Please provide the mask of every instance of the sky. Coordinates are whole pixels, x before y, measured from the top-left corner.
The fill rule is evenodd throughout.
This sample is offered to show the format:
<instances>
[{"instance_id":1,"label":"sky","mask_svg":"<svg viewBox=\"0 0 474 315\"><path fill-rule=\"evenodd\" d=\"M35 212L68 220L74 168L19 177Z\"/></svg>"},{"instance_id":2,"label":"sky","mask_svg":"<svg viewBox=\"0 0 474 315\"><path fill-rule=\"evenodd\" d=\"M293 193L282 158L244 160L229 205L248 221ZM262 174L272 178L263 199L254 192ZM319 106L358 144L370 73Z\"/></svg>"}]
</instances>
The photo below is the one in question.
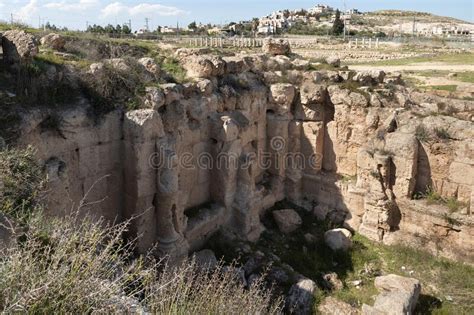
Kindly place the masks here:
<instances>
[{"instance_id":1,"label":"sky","mask_svg":"<svg viewBox=\"0 0 474 315\"><path fill-rule=\"evenodd\" d=\"M253 17L260 17L280 9L291 9L310 8L318 3L322 3L338 8L344 9L344 0L309 1L305 0L154 0L140 0L136 1L128 0L0 0L0 20L10 21L12 13L14 20L36 26L47 21L58 26L65 26L71 29L84 29L87 24L122 24L131 20L133 30L141 28L145 25L145 19L149 18L149 27L154 30L158 25L165 26L174 26L178 23L182 26L186 26L193 21L205 23L220 24L249 19ZM454 17L474 23L474 0L345 0L347 8L356 8L362 11L371 11L385 9L398 9L428 12L438 15Z\"/></svg>"}]
</instances>

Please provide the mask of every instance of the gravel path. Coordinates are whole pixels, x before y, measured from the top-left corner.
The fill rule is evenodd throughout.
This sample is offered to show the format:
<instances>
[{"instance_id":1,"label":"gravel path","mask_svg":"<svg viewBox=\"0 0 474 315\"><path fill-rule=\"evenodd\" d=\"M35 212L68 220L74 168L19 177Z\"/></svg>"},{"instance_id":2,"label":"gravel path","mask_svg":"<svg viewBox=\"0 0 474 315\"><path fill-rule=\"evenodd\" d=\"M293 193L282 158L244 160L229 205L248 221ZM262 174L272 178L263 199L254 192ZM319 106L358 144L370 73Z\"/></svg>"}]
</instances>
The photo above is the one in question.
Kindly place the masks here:
<instances>
[{"instance_id":1,"label":"gravel path","mask_svg":"<svg viewBox=\"0 0 474 315\"><path fill-rule=\"evenodd\" d=\"M360 65L349 65L350 69L359 71L363 70L380 69L384 70L386 72L414 71L432 70L449 71L457 72L464 71L474 71L474 65L455 65L439 63L416 63L418 64L404 65L387 66L381 65L382 66Z\"/></svg>"}]
</instances>

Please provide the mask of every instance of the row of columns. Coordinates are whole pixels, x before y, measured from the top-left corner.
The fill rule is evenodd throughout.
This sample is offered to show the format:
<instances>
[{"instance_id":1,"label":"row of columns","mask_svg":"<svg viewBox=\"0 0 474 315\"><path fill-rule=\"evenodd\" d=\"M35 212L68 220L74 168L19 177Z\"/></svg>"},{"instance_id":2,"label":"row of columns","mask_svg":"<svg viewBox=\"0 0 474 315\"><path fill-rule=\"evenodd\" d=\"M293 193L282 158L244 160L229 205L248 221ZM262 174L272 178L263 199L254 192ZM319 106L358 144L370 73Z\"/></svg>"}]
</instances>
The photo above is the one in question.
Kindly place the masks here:
<instances>
[{"instance_id":1,"label":"row of columns","mask_svg":"<svg viewBox=\"0 0 474 315\"><path fill-rule=\"evenodd\" d=\"M350 49L351 48L360 48L358 47L364 48L368 48L370 49L374 47L375 48L379 48L379 38L376 38L374 42L372 39L372 38L367 39L363 38L360 42L357 38L354 40L350 40L348 45Z\"/></svg>"},{"instance_id":2,"label":"row of columns","mask_svg":"<svg viewBox=\"0 0 474 315\"><path fill-rule=\"evenodd\" d=\"M192 38L187 41L190 46L201 47L217 47L222 48L225 46L230 47L228 46L237 47L260 47L264 44L262 39L248 38L224 39L222 38L204 37L198 38Z\"/></svg>"}]
</instances>

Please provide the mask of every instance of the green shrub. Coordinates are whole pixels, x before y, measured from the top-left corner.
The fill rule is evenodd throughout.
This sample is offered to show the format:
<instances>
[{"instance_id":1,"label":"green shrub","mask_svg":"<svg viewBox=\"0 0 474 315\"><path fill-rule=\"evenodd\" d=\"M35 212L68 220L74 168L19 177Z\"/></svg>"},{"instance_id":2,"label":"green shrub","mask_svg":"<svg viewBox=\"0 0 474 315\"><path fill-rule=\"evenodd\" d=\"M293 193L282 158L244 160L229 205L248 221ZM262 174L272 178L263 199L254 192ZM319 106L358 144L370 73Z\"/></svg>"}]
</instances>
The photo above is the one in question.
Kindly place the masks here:
<instances>
[{"instance_id":1,"label":"green shrub","mask_svg":"<svg viewBox=\"0 0 474 315\"><path fill-rule=\"evenodd\" d=\"M430 187L428 187L426 193L422 194L420 198L426 199L428 204L436 204L443 205L449 208L450 212L455 212L465 206L465 204L456 199L457 198L451 197L446 198Z\"/></svg>"},{"instance_id":2,"label":"green shrub","mask_svg":"<svg viewBox=\"0 0 474 315\"><path fill-rule=\"evenodd\" d=\"M430 140L430 134L427 128L422 124L421 124L416 127L415 134L416 138L421 142L426 142Z\"/></svg>"},{"instance_id":3,"label":"green shrub","mask_svg":"<svg viewBox=\"0 0 474 315\"><path fill-rule=\"evenodd\" d=\"M166 58L163 62L161 66L163 70L164 70L170 75L171 75L172 80L176 83L184 83L186 80L186 72L177 59L173 58Z\"/></svg>"},{"instance_id":4,"label":"green shrub","mask_svg":"<svg viewBox=\"0 0 474 315\"><path fill-rule=\"evenodd\" d=\"M444 128L435 128L434 130L436 137L440 139L445 140L451 139L451 137L448 131Z\"/></svg>"}]
</instances>

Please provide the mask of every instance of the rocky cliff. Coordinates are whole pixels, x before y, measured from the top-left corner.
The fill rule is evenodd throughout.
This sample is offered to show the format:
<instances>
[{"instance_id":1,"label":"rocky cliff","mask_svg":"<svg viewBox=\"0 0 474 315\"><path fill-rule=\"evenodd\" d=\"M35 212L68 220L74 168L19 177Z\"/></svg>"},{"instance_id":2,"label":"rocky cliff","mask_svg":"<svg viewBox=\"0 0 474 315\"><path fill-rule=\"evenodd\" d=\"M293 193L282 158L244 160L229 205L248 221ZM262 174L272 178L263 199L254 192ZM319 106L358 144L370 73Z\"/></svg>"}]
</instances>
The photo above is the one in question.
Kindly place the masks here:
<instances>
[{"instance_id":1,"label":"rocky cliff","mask_svg":"<svg viewBox=\"0 0 474 315\"><path fill-rule=\"evenodd\" d=\"M381 71L358 72L317 64L292 56L261 54L238 54L222 57L203 50L179 49L174 55L187 73L188 83L156 83L150 78L140 109L128 111L115 109L97 118L90 115L91 103L85 98L73 106L51 112L37 108L23 113L15 146L34 145L48 175L48 209L51 214L58 215L78 207L82 212L106 218L111 222L134 218L130 238L136 238L139 252L146 252L153 248L158 256L169 255L178 259L199 248L218 230L232 237L256 242L264 228L260 221L261 216L277 202L286 199L312 212L320 219L329 219L377 241L388 243L403 242L424 247L445 256L472 262L474 226L470 208L474 200L474 131L472 123L473 102L429 98L405 87L399 75L387 75ZM100 80L104 67L120 68L126 72L133 66L127 58L92 64L88 73ZM141 60L143 74L160 76L159 66L151 60ZM46 128L52 121L61 121L55 128Z\"/></svg>"}]
</instances>

